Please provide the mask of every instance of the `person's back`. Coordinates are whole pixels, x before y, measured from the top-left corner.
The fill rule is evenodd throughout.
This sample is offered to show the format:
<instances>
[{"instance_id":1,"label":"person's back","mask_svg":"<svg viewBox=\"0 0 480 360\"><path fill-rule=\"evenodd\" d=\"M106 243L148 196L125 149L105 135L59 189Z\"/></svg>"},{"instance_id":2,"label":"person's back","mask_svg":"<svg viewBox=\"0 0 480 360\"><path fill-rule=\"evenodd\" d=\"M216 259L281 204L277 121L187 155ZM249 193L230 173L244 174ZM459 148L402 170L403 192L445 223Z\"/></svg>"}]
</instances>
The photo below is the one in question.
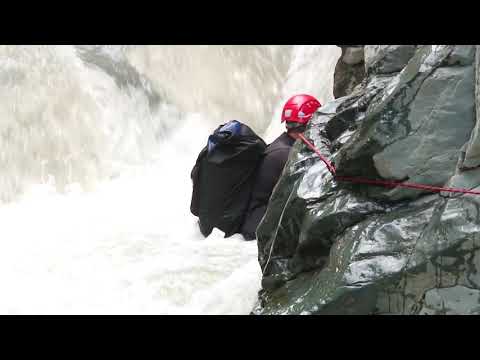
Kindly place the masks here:
<instances>
[{"instance_id":1,"label":"person's back","mask_svg":"<svg viewBox=\"0 0 480 360\"><path fill-rule=\"evenodd\" d=\"M256 239L255 232L257 227L266 211L269 199L274 188L282 172L289 155L290 150L295 140L286 133L283 133L267 147L264 157L258 169L254 186L251 194L251 198L250 202L241 231L245 239L250 240Z\"/></svg>"},{"instance_id":2,"label":"person's back","mask_svg":"<svg viewBox=\"0 0 480 360\"><path fill-rule=\"evenodd\" d=\"M241 232L246 240L252 240L256 238L256 230L266 211L271 194L282 173L284 167L288 159L289 154L296 138L296 133L303 132L307 123L321 104L312 96L303 94L294 96L288 100L284 107L282 114L282 122L286 121L287 132L283 133L273 142L267 147L264 157L258 169L254 186L252 191L249 206L242 227Z\"/></svg>"}]
</instances>

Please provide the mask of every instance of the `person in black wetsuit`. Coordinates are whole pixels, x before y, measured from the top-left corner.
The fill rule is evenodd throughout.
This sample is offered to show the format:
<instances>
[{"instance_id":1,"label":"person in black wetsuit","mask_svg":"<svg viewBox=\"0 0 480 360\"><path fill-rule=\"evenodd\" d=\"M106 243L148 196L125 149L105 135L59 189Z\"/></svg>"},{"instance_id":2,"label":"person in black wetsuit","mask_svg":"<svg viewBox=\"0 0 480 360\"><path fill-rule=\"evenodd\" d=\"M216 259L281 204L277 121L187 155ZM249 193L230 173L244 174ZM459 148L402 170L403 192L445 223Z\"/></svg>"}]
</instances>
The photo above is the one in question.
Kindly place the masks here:
<instances>
[{"instance_id":1,"label":"person in black wetsuit","mask_svg":"<svg viewBox=\"0 0 480 360\"><path fill-rule=\"evenodd\" d=\"M241 233L246 240L254 240L256 237L256 230L266 211L273 190L281 175L288 158L291 149L296 139L296 134L304 131L307 123L312 117L314 113L321 105L319 101L312 96L304 94L292 96L287 102L283 108L281 122L285 121L286 125L287 131L283 133L267 147L264 157L259 166L248 209L242 226Z\"/></svg>"}]
</instances>

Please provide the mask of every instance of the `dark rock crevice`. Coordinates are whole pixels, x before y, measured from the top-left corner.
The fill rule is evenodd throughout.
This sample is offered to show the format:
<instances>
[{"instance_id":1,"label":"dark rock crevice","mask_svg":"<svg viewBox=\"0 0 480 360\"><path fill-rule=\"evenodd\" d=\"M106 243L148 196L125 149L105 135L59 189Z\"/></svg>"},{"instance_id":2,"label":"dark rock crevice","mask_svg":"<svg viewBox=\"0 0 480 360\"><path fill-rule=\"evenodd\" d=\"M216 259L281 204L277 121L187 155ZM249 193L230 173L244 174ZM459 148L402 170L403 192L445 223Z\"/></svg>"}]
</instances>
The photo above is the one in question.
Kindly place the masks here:
<instances>
[{"instance_id":1,"label":"dark rock crevice","mask_svg":"<svg viewBox=\"0 0 480 360\"><path fill-rule=\"evenodd\" d=\"M357 85L361 84L365 77L365 72L364 51L363 46L337 45L343 50L334 72L334 86L333 93L335 98L339 98L348 95L353 92L353 91Z\"/></svg>"}]
</instances>

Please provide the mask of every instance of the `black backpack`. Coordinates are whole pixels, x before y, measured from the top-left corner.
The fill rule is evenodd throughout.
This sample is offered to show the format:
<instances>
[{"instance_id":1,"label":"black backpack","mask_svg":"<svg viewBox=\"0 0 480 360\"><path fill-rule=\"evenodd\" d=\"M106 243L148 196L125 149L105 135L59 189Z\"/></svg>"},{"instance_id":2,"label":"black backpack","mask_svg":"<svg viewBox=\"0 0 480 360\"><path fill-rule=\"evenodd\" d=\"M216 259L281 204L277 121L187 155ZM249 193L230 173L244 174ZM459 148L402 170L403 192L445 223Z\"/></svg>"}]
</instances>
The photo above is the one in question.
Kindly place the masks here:
<instances>
[{"instance_id":1,"label":"black backpack","mask_svg":"<svg viewBox=\"0 0 480 360\"><path fill-rule=\"evenodd\" d=\"M236 120L233 120L220 126L209 136L207 145L200 153L191 173L193 188L190 208L192 213L199 218L200 230L205 237L209 235L215 227L223 231L227 237L239 232L241 227L248 207L257 169L266 148L266 144L250 127Z\"/></svg>"}]
</instances>

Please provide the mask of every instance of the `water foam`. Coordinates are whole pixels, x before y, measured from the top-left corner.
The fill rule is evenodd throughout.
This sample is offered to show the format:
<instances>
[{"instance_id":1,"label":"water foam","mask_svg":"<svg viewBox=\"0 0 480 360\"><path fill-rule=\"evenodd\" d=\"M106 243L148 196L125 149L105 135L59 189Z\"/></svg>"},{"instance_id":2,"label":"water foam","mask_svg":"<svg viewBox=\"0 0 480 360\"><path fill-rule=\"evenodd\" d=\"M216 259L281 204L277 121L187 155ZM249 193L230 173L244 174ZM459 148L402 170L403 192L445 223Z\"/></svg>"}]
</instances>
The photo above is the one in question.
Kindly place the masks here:
<instances>
[{"instance_id":1,"label":"water foam","mask_svg":"<svg viewBox=\"0 0 480 360\"><path fill-rule=\"evenodd\" d=\"M176 110L165 103L153 111L144 90L135 87L119 88L114 78L94 66L88 66L77 58L74 49L67 47L13 49L8 47L0 50L0 63L10 62L9 69L0 72L1 92L21 110L15 110L2 99L0 107L4 115L0 134L10 141L2 143L3 159L7 159L9 182L0 188L15 192L11 184L23 184L26 176L30 185L17 192L17 200L0 206L0 280L3 286L0 302L0 314L248 314L252 308L260 285L261 272L257 261L256 241L245 242L239 234L227 239L217 229L205 240L200 234L189 210L191 191L190 170L209 133L218 125L209 114L196 111L206 104L211 93L206 91L194 106ZM158 79L153 79L154 66L142 68L138 65L139 73L148 77L160 95L170 94L170 105L182 90L188 98L190 88L208 86L204 83L187 86L179 79L178 87L162 90ZM34 173L27 170L43 160L70 163ZM154 136L161 120L173 121L175 126L166 138ZM89 166L95 168L89 173L92 178L101 170L111 176L97 178L95 187L85 187L84 174ZM308 63L299 68L297 88L311 76ZM106 171L112 164L118 164L117 177ZM219 109L229 104L214 102L206 108ZM286 84L294 83L293 61ZM294 87L281 90L281 95L272 93L272 98L281 98ZM58 182L62 177L66 178L62 193L58 192ZM329 67L321 77L328 78L333 74ZM242 96L254 98L259 94L254 91ZM72 151L82 147L89 151L85 154ZM257 81L254 70L250 69L248 75ZM27 131L29 124L38 124L37 128ZM236 92L228 83L225 92ZM71 143L75 135L79 136L78 143ZM11 126L18 126L9 133L5 130ZM77 156L67 162L69 153ZM260 54L275 54L271 49ZM265 76L266 66L258 71ZM251 59L247 67L256 67ZM39 68L52 69L45 74ZM309 50L296 48L296 53ZM244 61L236 58L231 64ZM247 111L255 112L255 105Z\"/></svg>"}]
</instances>

